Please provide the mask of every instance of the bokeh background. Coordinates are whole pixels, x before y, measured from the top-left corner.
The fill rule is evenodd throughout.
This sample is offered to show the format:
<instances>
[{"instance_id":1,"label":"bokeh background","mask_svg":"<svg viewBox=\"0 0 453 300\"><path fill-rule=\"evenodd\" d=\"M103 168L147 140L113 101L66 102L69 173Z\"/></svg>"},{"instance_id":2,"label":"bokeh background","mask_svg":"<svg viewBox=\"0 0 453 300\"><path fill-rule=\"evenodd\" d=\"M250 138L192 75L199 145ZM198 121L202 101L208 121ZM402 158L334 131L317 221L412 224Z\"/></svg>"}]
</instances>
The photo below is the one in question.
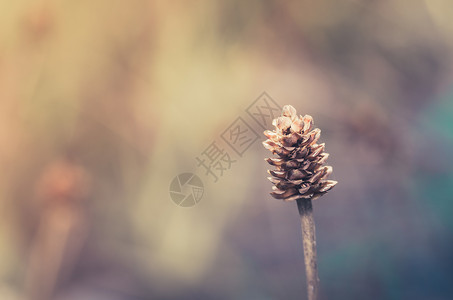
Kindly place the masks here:
<instances>
[{"instance_id":1,"label":"bokeh background","mask_svg":"<svg viewBox=\"0 0 453 300\"><path fill-rule=\"evenodd\" d=\"M322 131L321 141L326 143L337 184L333 191L314 203L322 299L451 299L453 295L453 19L453 4L450 0L336 1L239 1L120 1L116 0L78 1L0 1L0 300L89 299L304 299L306 294L300 225L295 203L283 203L270 198L264 157L269 155L258 140L240 157L231 153L236 162L215 182L198 167L196 159L214 140L228 152L219 135L239 116L247 116L245 110L265 90L279 105L292 104L300 114L311 114ZM169 195L170 181L182 172L196 172L204 183L204 197L195 207L183 208L174 204ZM260 134L263 130L250 123Z\"/></svg>"}]
</instances>

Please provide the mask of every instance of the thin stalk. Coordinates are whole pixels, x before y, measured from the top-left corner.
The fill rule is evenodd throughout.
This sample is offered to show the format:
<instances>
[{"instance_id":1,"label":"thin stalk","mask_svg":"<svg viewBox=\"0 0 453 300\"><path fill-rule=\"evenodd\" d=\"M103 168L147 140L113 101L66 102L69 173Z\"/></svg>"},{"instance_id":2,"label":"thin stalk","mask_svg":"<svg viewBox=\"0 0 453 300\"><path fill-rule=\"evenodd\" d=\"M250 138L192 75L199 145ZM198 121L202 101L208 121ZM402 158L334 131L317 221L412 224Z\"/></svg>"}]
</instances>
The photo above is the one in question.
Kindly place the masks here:
<instances>
[{"instance_id":1,"label":"thin stalk","mask_svg":"<svg viewBox=\"0 0 453 300\"><path fill-rule=\"evenodd\" d=\"M304 257L306 273L307 286L308 300L316 300L318 296L319 279L318 276L317 263L316 244L315 227L313 215L312 201L309 199L298 199L297 204L300 216L303 242L304 253Z\"/></svg>"}]
</instances>

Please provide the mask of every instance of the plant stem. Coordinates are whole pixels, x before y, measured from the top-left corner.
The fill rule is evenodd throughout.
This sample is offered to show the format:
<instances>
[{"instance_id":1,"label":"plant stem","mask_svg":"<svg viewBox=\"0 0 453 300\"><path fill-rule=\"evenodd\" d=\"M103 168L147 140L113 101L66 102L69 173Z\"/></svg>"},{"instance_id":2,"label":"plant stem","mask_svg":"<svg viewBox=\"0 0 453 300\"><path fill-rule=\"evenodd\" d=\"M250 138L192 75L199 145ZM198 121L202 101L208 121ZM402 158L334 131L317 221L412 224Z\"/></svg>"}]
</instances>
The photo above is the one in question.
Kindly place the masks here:
<instances>
[{"instance_id":1,"label":"plant stem","mask_svg":"<svg viewBox=\"0 0 453 300\"><path fill-rule=\"evenodd\" d=\"M318 295L319 280L318 276L317 263L316 246L315 227L313 215L312 201L309 199L298 199L297 202L299 212L301 220L301 225L303 241L304 255L305 266L306 270L307 290L309 300L316 300Z\"/></svg>"}]
</instances>

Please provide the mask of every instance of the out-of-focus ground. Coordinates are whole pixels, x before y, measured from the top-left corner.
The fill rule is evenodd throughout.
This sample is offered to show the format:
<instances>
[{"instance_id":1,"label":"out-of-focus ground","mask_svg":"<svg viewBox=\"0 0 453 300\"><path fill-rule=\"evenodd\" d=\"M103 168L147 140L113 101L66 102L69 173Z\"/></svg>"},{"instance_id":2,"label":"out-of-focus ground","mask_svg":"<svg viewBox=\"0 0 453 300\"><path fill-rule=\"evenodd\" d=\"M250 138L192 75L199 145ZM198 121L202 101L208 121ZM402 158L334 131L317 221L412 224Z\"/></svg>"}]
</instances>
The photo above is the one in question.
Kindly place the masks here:
<instances>
[{"instance_id":1,"label":"out-of-focus ground","mask_svg":"<svg viewBox=\"0 0 453 300\"><path fill-rule=\"evenodd\" d=\"M284 203L270 198L264 158L269 154L261 145L262 135L241 157L230 150L219 137L239 115L261 134L262 130L244 111L264 90L280 105L291 104L302 114L311 114L322 133L338 185L328 194L314 203L322 299L451 299L453 292L453 91L452 71L453 45L453 3L447 0L405 1L137 1L69 1L43 0L35 1L2 1L0 10L0 299L16 300L85 299L301 299L306 293L299 222L295 203ZM176 174L195 171L204 183L204 197L192 208L179 208L169 197L169 184ZM237 161L215 182L195 160L214 140Z\"/></svg>"}]
</instances>

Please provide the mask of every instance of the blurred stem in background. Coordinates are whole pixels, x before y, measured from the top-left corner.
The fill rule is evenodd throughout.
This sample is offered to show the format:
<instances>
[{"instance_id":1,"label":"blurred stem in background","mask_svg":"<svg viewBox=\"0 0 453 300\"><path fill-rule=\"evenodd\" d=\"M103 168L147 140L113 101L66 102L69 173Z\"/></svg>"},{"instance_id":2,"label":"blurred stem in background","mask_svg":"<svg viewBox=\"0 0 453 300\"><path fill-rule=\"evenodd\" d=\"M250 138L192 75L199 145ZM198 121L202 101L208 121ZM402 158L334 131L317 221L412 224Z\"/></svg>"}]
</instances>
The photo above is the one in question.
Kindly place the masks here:
<instances>
[{"instance_id":1,"label":"blurred stem in background","mask_svg":"<svg viewBox=\"0 0 453 300\"><path fill-rule=\"evenodd\" d=\"M56 160L46 167L37 182L37 192L40 199L40 213L37 229L30 248L29 263L26 271L25 286L26 299L41 300L53 299L59 280L70 274L72 267L79 256L80 250L85 242L88 231L86 212L83 202L88 190L88 177L85 171L79 166L66 160Z\"/></svg>"}]
</instances>

